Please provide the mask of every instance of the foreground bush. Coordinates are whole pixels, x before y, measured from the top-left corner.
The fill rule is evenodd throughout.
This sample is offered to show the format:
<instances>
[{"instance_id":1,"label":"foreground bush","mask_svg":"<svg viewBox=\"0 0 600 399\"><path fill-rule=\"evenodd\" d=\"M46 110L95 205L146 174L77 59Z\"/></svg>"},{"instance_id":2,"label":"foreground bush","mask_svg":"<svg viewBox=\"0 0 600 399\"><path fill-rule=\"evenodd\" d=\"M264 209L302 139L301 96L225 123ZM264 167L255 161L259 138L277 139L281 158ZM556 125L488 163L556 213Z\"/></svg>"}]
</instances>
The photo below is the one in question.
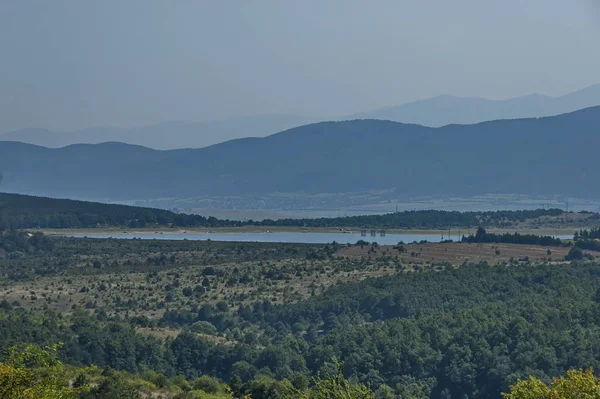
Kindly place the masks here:
<instances>
[{"instance_id":1,"label":"foreground bush","mask_svg":"<svg viewBox=\"0 0 600 399\"><path fill-rule=\"evenodd\" d=\"M13 346L7 350L2 363L0 363L0 397L6 399L40 398L49 399L62 399L77 398L79 394L86 390L85 386L71 389L67 380L64 366L56 357L56 347L42 348L35 345L27 345Z\"/></svg>"},{"instance_id":2,"label":"foreground bush","mask_svg":"<svg viewBox=\"0 0 600 399\"><path fill-rule=\"evenodd\" d=\"M600 398L600 378L596 377L591 369L585 371L581 370L570 370L565 377L555 378L549 386L535 377L531 377L527 380L521 380L511 387L510 393L502 395L506 399L595 399Z\"/></svg>"}]
</instances>

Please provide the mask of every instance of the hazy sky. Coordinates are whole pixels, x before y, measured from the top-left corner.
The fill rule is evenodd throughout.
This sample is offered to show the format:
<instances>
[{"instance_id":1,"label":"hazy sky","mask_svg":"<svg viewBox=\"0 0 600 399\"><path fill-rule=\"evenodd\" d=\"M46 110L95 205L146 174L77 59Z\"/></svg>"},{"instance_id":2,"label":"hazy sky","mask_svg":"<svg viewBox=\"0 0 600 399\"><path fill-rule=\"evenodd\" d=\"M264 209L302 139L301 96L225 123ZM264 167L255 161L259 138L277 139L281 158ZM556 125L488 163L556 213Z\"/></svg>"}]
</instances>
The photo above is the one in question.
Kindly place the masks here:
<instances>
[{"instance_id":1,"label":"hazy sky","mask_svg":"<svg viewBox=\"0 0 600 399\"><path fill-rule=\"evenodd\" d=\"M257 1L77 0L0 0L0 132L27 127L39 127L67 130L103 125L124 126L148 124L168 120L196 121L249 115L281 113L321 116L345 115L446 93L493 98L504 98L536 92L557 95L600 82L600 0L397 0L383 1L347 0Z\"/></svg>"}]
</instances>

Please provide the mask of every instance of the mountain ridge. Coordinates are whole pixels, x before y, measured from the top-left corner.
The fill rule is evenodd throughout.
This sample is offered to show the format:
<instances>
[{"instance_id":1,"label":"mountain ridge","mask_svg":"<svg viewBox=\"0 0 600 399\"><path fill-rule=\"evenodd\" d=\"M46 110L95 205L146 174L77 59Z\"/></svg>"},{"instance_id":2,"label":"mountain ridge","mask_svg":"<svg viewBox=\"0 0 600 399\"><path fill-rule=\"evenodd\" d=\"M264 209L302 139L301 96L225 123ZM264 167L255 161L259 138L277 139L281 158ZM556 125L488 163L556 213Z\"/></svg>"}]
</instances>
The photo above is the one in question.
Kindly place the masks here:
<instances>
[{"instance_id":1,"label":"mountain ridge","mask_svg":"<svg viewBox=\"0 0 600 399\"><path fill-rule=\"evenodd\" d=\"M0 142L0 166L4 179L0 189L17 193L99 200L122 200L158 198L182 198L200 196L236 196L252 194L305 192L312 194L394 190L404 196L437 195L473 195L503 193L570 195L582 198L600 197L600 188L593 183L593 177L598 171L595 148L600 148L600 106L552 117L492 121L471 125L452 125L436 128L378 120L360 120L316 123L291 129L263 138L238 139L200 149L156 150L118 143L95 145L78 145L52 149L19 143Z\"/></svg>"},{"instance_id":2,"label":"mountain ridge","mask_svg":"<svg viewBox=\"0 0 600 399\"><path fill-rule=\"evenodd\" d=\"M200 148L229 140L238 137L241 131L246 136L262 136L275 133L284 129L304 124L319 118L313 118L291 115L266 115L262 116L235 118L227 120L203 121L199 122L169 121L148 125L129 127L96 127L67 132L58 132L43 128L26 128L0 133L0 141L19 141L31 144L36 144L51 148L58 148L73 144L96 144L108 141L114 141L143 146L155 149Z\"/></svg>"},{"instance_id":3,"label":"mountain ridge","mask_svg":"<svg viewBox=\"0 0 600 399\"><path fill-rule=\"evenodd\" d=\"M464 97L445 94L395 106L389 106L350 115L350 119L365 118L383 119L407 122L432 127L440 127L450 124L473 124L490 120L509 119L518 119L535 117L554 116L594 106L600 105L600 83L563 95L554 97L538 93L534 93L507 99L489 99L481 97Z\"/></svg>"},{"instance_id":4,"label":"mountain ridge","mask_svg":"<svg viewBox=\"0 0 600 399\"><path fill-rule=\"evenodd\" d=\"M196 122L168 121L152 125L124 128L99 127L80 130L73 132L55 132L41 128L24 129L0 134L0 141L20 141L52 148L59 148L70 144L83 143L95 144L110 141L114 141L140 145L155 149L201 148L244 137L263 137L296 127L318 122L325 119L294 115L262 115L262 116L234 118L229 120ZM452 124L472 124L491 120L508 119L516 119L558 115L593 106L600 105L600 83L562 96L554 97L536 93L508 99L492 100L479 97L461 97L445 94L396 106L390 106L337 118L328 118L334 121L361 119L373 119L388 120L431 127L440 127Z\"/></svg>"}]
</instances>

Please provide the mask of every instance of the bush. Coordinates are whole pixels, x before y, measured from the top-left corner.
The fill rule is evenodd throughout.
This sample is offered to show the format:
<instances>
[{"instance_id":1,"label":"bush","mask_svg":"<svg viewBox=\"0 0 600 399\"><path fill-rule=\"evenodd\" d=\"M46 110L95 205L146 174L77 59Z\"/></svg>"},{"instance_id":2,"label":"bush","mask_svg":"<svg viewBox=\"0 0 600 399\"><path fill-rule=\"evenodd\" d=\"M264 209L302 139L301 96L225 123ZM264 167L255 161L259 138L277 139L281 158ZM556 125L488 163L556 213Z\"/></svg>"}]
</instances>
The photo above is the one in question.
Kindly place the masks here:
<instances>
[{"instance_id":1,"label":"bush","mask_svg":"<svg viewBox=\"0 0 600 399\"><path fill-rule=\"evenodd\" d=\"M571 261L574 260L578 260L583 259L584 255L582 250L579 248L575 246L573 246L569 251L569 253L565 256L565 260Z\"/></svg>"},{"instance_id":2,"label":"bush","mask_svg":"<svg viewBox=\"0 0 600 399\"><path fill-rule=\"evenodd\" d=\"M208 376L204 375L199 377L194 381L192 385L194 389L201 390L208 393L214 394L221 393L226 391L225 385L221 383L218 379Z\"/></svg>"},{"instance_id":3,"label":"bush","mask_svg":"<svg viewBox=\"0 0 600 399\"><path fill-rule=\"evenodd\" d=\"M192 332L210 335L214 335L218 332L214 325L209 322L205 321L199 321L191 325L190 329Z\"/></svg>"},{"instance_id":4,"label":"bush","mask_svg":"<svg viewBox=\"0 0 600 399\"><path fill-rule=\"evenodd\" d=\"M510 393L502 395L506 399L543 399L566 398L598 398L600 390L600 379L594 375L592 369L586 371L580 370L570 370L565 377L555 378L549 386L537 378L531 377L526 380L520 380L510 388Z\"/></svg>"}]
</instances>

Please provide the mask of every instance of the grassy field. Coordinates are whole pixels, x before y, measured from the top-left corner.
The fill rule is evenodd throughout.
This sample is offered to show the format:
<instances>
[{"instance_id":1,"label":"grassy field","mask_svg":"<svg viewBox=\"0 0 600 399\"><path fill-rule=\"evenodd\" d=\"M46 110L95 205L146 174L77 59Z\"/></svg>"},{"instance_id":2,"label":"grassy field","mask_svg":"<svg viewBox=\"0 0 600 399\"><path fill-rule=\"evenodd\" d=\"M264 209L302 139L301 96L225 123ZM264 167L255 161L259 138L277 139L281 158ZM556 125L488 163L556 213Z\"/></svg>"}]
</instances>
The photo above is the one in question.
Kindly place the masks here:
<instances>
[{"instance_id":1,"label":"grassy field","mask_svg":"<svg viewBox=\"0 0 600 399\"><path fill-rule=\"evenodd\" d=\"M0 280L0 298L35 311L50 309L67 314L81 309L98 314L126 316L143 316L153 319L160 319L167 310L196 309L208 305L235 312L239 306L249 305L266 300L274 304L293 303L321 293L333 285L396 274L400 271L428 268L436 269L452 265L485 261L491 264L530 262L536 263L563 262L569 248L507 244L430 243L396 246L233 243L197 241L86 239L54 237L55 248L51 256L27 257L17 261L0 261L3 276Z\"/></svg>"},{"instance_id":2,"label":"grassy field","mask_svg":"<svg viewBox=\"0 0 600 399\"><path fill-rule=\"evenodd\" d=\"M334 284L395 273L395 267L376 263L362 267L339 258L320 262L290 259L261 262L226 263L214 266L169 266L157 271L143 272L122 272L108 271L85 275L68 274L59 276L44 277L31 281L3 283L0 287L0 298L19 302L21 306L35 310L54 309L60 312L69 313L76 309L103 310L108 314L141 315L151 318L160 318L166 309L179 308L192 308L201 304L216 305L223 301L232 310L243 304L247 305L266 299L275 304L297 302L323 290Z\"/></svg>"},{"instance_id":3,"label":"grassy field","mask_svg":"<svg viewBox=\"0 0 600 399\"><path fill-rule=\"evenodd\" d=\"M393 273L395 267L377 264L365 265L333 256L339 247L320 245L286 244L226 243L213 242L56 238L54 254L50 257L26 258L18 261L0 260L4 276L0 281L0 298L32 310L54 309L62 313L70 313L79 309L125 316L142 315L151 318L160 318L167 309L185 308L189 309L208 304L236 310L238 306L266 300L276 303L295 302L321 292L333 284Z\"/></svg>"}]
</instances>

